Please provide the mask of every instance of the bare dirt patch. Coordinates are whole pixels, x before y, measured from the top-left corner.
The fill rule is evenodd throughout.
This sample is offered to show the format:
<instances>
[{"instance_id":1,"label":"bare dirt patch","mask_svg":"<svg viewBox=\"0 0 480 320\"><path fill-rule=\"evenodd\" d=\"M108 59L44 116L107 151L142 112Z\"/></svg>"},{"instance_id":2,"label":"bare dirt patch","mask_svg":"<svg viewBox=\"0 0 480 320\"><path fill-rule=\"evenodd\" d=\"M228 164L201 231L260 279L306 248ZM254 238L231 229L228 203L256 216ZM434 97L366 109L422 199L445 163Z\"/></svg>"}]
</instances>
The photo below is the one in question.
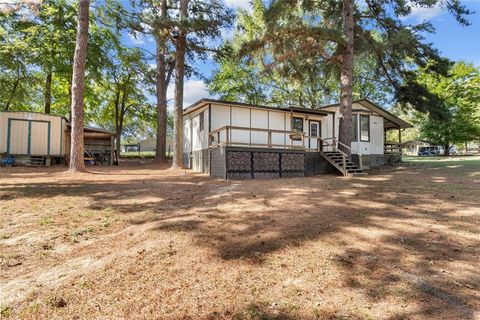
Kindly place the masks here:
<instances>
[{"instance_id":1,"label":"bare dirt patch","mask_svg":"<svg viewBox=\"0 0 480 320\"><path fill-rule=\"evenodd\" d=\"M369 176L349 179L333 175L322 175L318 177L257 181L223 181L188 172L159 169L153 166L132 164L122 167L92 169L92 173L71 175L60 169L2 168L0 175L0 276L2 317L18 318L117 319L480 319L480 226L479 183L480 161L450 164L408 163L398 167L387 167L370 172Z\"/></svg>"}]
</instances>

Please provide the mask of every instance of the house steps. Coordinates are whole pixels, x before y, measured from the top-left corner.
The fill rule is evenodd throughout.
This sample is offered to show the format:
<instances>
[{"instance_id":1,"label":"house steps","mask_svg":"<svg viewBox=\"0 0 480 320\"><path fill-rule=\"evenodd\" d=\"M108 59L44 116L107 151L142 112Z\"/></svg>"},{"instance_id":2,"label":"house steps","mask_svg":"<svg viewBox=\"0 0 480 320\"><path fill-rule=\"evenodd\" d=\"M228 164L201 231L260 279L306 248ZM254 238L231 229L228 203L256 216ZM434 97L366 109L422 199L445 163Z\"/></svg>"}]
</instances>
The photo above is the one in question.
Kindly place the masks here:
<instances>
[{"instance_id":1,"label":"house steps","mask_svg":"<svg viewBox=\"0 0 480 320\"><path fill-rule=\"evenodd\" d=\"M351 177L358 176L363 176L368 175L352 161L350 157L346 157L343 153L336 148L333 149L335 150L326 152L320 151L320 154L333 166L341 173L345 176ZM344 156L345 158L345 169L344 166Z\"/></svg>"}]
</instances>

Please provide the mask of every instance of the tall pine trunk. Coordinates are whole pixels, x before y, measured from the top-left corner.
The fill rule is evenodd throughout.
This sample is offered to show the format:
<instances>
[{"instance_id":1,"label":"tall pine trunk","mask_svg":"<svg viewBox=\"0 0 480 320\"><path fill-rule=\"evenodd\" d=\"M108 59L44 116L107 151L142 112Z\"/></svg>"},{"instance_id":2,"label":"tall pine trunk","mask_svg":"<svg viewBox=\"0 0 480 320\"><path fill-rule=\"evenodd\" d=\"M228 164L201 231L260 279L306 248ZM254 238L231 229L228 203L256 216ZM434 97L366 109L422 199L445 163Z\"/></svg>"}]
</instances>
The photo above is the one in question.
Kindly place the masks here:
<instances>
[{"instance_id":1,"label":"tall pine trunk","mask_svg":"<svg viewBox=\"0 0 480 320\"><path fill-rule=\"evenodd\" d=\"M155 161L162 162L166 161L166 146L167 124L167 110L166 83L165 76L166 72L165 57L164 53L165 51L164 44L162 39L157 39L157 53L156 84L157 106L157 131L156 146Z\"/></svg>"},{"instance_id":2,"label":"tall pine trunk","mask_svg":"<svg viewBox=\"0 0 480 320\"><path fill-rule=\"evenodd\" d=\"M117 85L114 104L115 116L115 126L116 140L115 138L116 146L115 159L114 159L117 164L119 163L120 151L120 142L119 137L121 137L121 133L122 129L120 127L120 94L121 88L120 90L120 85Z\"/></svg>"},{"instance_id":3,"label":"tall pine trunk","mask_svg":"<svg viewBox=\"0 0 480 320\"><path fill-rule=\"evenodd\" d=\"M156 146L155 161L160 163L166 161L166 148L167 126L167 99L166 94L168 85L166 82L166 40L164 36L156 35L156 87L157 109L157 125ZM161 18L166 20L167 14L167 5L166 0L162 0L161 5Z\"/></svg>"},{"instance_id":4,"label":"tall pine trunk","mask_svg":"<svg viewBox=\"0 0 480 320\"><path fill-rule=\"evenodd\" d=\"M52 76L52 72L49 71L46 76L45 80L44 97L45 101L44 102L44 110L45 114L50 114L51 112L51 104L52 98L51 94Z\"/></svg>"},{"instance_id":5,"label":"tall pine trunk","mask_svg":"<svg viewBox=\"0 0 480 320\"><path fill-rule=\"evenodd\" d=\"M83 137L84 121L84 88L85 68L88 40L89 14L89 0L80 0L78 14L76 44L75 48L72 83L72 103L71 108L72 112L71 131L70 169L70 171L85 171L84 158L84 141Z\"/></svg>"},{"instance_id":6,"label":"tall pine trunk","mask_svg":"<svg viewBox=\"0 0 480 320\"><path fill-rule=\"evenodd\" d=\"M341 84L340 101L339 137L339 141L350 147L351 146L352 108L353 62L353 52L354 42L353 44L354 31L353 0L343 0L343 8L342 12L343 26L343 31L345 39L345 44L343 49L340 79ZM338 147L350 156L350 150L344 147L340 146Z\"/></svg>"},{"instance_id":7,"label":"tall pine trunk","mask_svg":"<svg viewBox=\"0 0 480 320\"><path fill-rule=\"evenodd\" d=\"M184 25L182 25L188 17L188 0L180 0L180 17L181 25L179 29L176 46L175 82L174 117L174 136L173 157L172 168L184 168L183 157L183 98L184 84L185 62L186 38L186 31Z\"/></svg>"},{"instance_id":8,"label":"tall pine trunk","mask_svg":"<svg viewBox=\"0 0 480 320\"><path fill-rule=\"evenodd\" d=\"M156 58L157 62L156 75L156 84L157 106L157 125L156 146L155 161L160 162L166 162L166 146L167 124L167 103L166 92L167 86L165 77L166 75L165 50L165 43L163 38L157 37L157 49Z\"/></svg>"}]
</instances>

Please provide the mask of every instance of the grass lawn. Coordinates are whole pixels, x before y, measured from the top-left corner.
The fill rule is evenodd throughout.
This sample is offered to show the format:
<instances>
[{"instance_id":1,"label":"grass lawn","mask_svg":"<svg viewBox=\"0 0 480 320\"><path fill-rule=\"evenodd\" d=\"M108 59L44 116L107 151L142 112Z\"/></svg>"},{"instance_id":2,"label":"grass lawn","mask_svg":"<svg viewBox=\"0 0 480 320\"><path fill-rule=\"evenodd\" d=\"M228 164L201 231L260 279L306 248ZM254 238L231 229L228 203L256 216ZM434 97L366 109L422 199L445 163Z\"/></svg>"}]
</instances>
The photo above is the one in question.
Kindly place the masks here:
<instances>
[{"instance_id":1,"label":"grass lawn","mask_svg":"<svg viewBox=\"0 0 480 320\"><path fill-rule=\"evenodd\" d=\"M153 158L155 155L155 151L144 151L140 152L121 152L120 155L121 158L132 158L138 157L149 158Z\"/></svg>"},{"instance_id":2,"label":"grass lawn","mask_svg":"<svg viewBox=\"0 0 480 320\"><path fill-rule=\"evenodd\" d=\"M120 158L125 159L141 158L152 159L155 157L155 151L142 151L140 152L122 152L121 151ZM173 153L167 153L167 159L171 159L173 157Z\"/></svg>"},{"instance_id":3,"label":"grass lawn","mask_svg":"<svg viewBox=\"0 0 480 320\"><path fill-rule=\"evenodd\" d=\"M89 174L67 174L63 168L0 168L0 278L2 319L284 319L480 319L480 158L442 160L414 158L398 166L371 170L366 177L346 178L328 174L315 177L272 180L226 181L184 171L164 170L148 165L131 164L115 167L92 167Z\"/></svg>"}]
</instances>

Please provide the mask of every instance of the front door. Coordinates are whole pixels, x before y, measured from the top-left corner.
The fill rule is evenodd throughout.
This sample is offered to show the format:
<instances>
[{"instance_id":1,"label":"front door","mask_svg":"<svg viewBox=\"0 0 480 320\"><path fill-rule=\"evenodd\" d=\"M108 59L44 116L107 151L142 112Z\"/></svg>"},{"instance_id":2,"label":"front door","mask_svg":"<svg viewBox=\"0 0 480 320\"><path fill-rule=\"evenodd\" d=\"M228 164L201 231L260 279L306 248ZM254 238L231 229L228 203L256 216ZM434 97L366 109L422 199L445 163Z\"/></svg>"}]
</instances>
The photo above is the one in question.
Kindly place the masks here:
<instances>
[{"instance_id":1,"label":"front door","mask_svg":"<svg viewBox=\"0 0 480 320\"><path fill-rule=\"evenodd\" d=\"M309 137L310 135L309 142L309 148L312 149L317 149L318 144L318 140L316 138L320 137L320 122L318 121L314 121L310 120L309 123Z\"/></svg>"}]
</instances>

